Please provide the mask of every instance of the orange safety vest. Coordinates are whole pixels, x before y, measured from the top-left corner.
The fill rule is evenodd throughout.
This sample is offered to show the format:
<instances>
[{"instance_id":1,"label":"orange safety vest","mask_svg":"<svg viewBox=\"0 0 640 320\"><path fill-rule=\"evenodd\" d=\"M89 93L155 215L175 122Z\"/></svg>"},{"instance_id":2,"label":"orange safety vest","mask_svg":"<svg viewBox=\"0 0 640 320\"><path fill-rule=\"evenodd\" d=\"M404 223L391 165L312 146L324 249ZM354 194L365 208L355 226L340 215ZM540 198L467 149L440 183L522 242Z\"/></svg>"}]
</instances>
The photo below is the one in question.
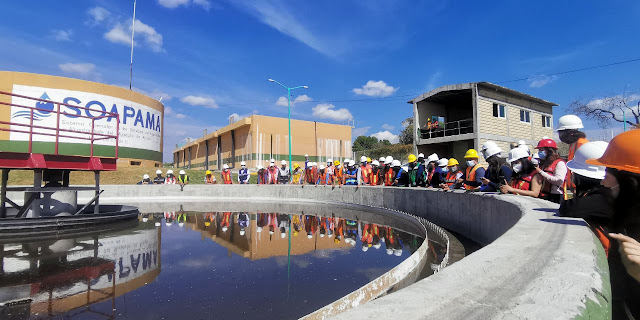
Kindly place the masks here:
<instances>
[{"instance_id":1,"label":"orange safety vest","mask_svg":"<svg viewBox=\"0 0 640 320\"><path fill-rule=\"evenodd\" d=\"M268 184L276 184L278 183L277 179L278 175L278 168L274 166L275 167L270 167L268 170Z\"/></svg>"},{"instance_id":2,"label":"orange safety vest","mask_svg":"<svg viewBox=\"0 0 640 320\"><path fill-rule=\"evenodd\" d=\"M365 184L369 184L369 180L370 176L372 170L370 165L368 164L362 167L361 168L361 174L363 181Z\"/></svg>"},{"instance_id":3,"label":"orange safety vest","mask_svg":"<svg viewBox=\"0 0 640 320\"><path fill-rule=\"evenodd\" d=\"M385 175L385 186L389 186L393 185L394 177L394 170L391 168L390 167Z\"/></svg>"},{"instance_id":4,"label":"orange safety vest","mask_svg":"<svg viewBox=\"0 0 640 320\"><path fill-rule=\"evenodd\" d=\"M529 191L531 190L532 182L534 177L537 173L538 172L534 170L527 176L522 177L519 179L512 179L511 183L511 187L512 187L519 190L524 190Z\"/></svg>"},{"instance_id":5,"label":"orange safety vest","mask_svg":"<svg viewBox=\"0 0 640 320\"><path fill-rule=\"evenodd\" d=\"M232 184L231 173L231 171L229 170L223 170L221 173L223 179L223 183L226 184Z\"/></svg>"},{"instance_id":6,"label":"orange safety vest","mask_svg":"<svg viewBox=\"0 0 640 320\"><path fill-rule=\"evenodd\" d=\"M576 187L572 180L572 175L571 170L567 170L567 174L564 181L563 186L564 200L568 200L567 190L575 191ZM585 138L579 138L576 142L570 145L569 149L568 158L568 162L574 159L575 153L581 146L590 141Z\"/></svg>"},{"instance_id":7,"label":"orange safety vest","mask_svg":"<svg viewBox=\"0 0 640 320\"><path fill-rule=\"evenodd\" d=\"M467 167L466 172L466 176L465 180L468 181L475 181L476 179L476 172L479 167L480 169L480 164L476 164L473 168L469 167ZM478 188L480 187L475 187L464 184L464 188L467 190L473 190Z\"/></svg>"},{"instance_id":8,"label":"orange safety vest","mask_svg":"<svg viewBox=\"0 0 640 320\"><path fill-rule=\"evenodd\" d=\"M327 184L326 177L327 179L327 174L325 170L325 173L318 173L319 181L318 185L325 185Z\"/></svg>"},{"instance_id":9,"label":"orange safety vest","mask_svg":"<svg viewBox=\"0 0 640 320\"><path fill-rule=\"evenodd\" d=\"M373 169L370 173L369 180L369 184L372 186L377 186L379 183L379 177L377 172L375 173L374 174Z\"/></svg>"},{"instance_id":10,"label":"orange safety vest","mask_svg":"<svg viewBox=\"0 0 640 320\"><path fill-rule=\"evenodd\" d=\"M338 184L341 185L343 184L343 171L341 167L336 167L334 171L335 173L335 178Z\"/></svg>"},{"instance_id":11,"label":"orange safety vest","mask_svg":"<svg viewBox=\"0 0 640 320\"><path fill-rule=\"evenodd\" d=\"M451 172L450 170L447 174L446 178L446 182L447 186L451 187L457 182L456 180L456 176L459 171Z\"/></svg>"},{"instance_id":12,"label":"orange safety vest","mask_svg":"<svg viewBox=\"0 0 640 320\"><path fill-rule=\"evenodd\" d=\"M550 194L551 189L553 184L549 183L546 179L543 179L543 185L540 193L540 197L543 198ZM551 175L554 175L555 169L558 163L563 162L565 162L561 159L556 159L553 163L546 168L543 169L544 172L546 172Z\"/></svg>"},{"instance_id":13,"label":"orange safety vest","mask_svg":"<svg viewBox=\"0 0 640 320\"><path fill-rule=\"evenodd\" d=\"M206 181L206 183L209 184L214 184L215 182L213 174L210 177L206 176L205 175Z\"/></svg>"}]
</instances>

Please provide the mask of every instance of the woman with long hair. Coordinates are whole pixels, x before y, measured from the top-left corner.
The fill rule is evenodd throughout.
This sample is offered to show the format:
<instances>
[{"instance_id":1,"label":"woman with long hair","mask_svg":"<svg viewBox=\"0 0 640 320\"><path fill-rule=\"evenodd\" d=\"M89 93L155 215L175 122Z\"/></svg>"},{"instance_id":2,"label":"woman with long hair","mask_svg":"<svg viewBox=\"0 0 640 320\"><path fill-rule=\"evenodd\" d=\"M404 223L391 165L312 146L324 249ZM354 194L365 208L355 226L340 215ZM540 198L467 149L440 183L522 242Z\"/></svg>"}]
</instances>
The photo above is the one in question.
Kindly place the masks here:
<instances>
[{"instance_id":1,"label":"woman with long hair","mask_svg":"<svg viewBox=\"0 0 640 320\"><path fill-rule=\"evenodd\" d=\"M509 153L509 157L508 162L512 165L513 174L511 178L511 183L509 183L505 180L503 185L499 186L502 193L508 193L533 197L535 198L539 197L543 182L541 175L536 171L536 167L529 158L528 152L522 148L514 148Z\"/></svg>"},{"instance_id":2,"label":"woman with long hair","mask_svg":"<svg viewBox=\"0 0 640 320\"><path fill-rule=\"evenodd\" d=\"M501 156L502 149L498 147L496 143L492 141L487 141L482 145L481 152L489 165L485 172L485 176L481 178L482 180L482 185L479 191L488 192L493 192L498 191L501 185L506 181L506 184L510 184L512 177L512 168L506 163L506 159Z\"/></svg>"},{"instance_id":3,"label":"woman with long hair","mask_svg":"<svg viewBox=\"0 0 640 320\"><path fill-rule=\"evenodd\" d=\"M614 211L611 224L611 232L609 236L617 241L612 241L608 259L611 279L613 319L624 319L631 318L640 319L640 249L640 187L640 149L637 145L640 141L640 130L633 130L617 135L609 144L602 157L585 161L587 164L606 167L606 174L602 182L603 186L610 188Z\"/></svg>"},{"instance_id":4,"label":"woman with long hair","mask_svg":"<svg viewBox=\"0 0 640 320\"><path fill-rule=\"evenodd\" d=\"M544 139L539 142L537 147L540 160L539 161L539 166L535 169L542 177L544 181L540 197L553 202L558 203L563 199L564 190L563 186L567 173L566 163L560 157L557 151L558 149L556 142L551 139Z\"/></svg>"}]
</instances>

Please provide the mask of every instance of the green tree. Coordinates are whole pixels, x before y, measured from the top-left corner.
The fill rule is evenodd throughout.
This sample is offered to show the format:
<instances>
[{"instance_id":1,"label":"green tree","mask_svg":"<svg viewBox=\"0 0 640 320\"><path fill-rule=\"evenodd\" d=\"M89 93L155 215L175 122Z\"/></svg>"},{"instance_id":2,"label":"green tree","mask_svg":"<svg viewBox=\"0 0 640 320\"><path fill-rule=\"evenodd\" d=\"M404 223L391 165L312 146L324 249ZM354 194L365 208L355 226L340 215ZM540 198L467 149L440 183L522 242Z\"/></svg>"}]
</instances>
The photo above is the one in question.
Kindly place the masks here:
<instances>
[{"instance_id":1,"label":"green tree","mask_svg":"<svg viewBox=\"0 0 640 320\"><path fill-rule=\"evenodd\" d=\"M412 145L414 142L414 121L413 117L408 117L410 118L407 118L402 122L403 128L399 136L399 143L405 145Z\"/></svg>"},{"instance_id":2,"label":"green tree","mask_svg":"<svg viewBox=\"0 0 640 320\"><path fill-rule=\"evenodd\" d=\"M376 137L366 136L358 136L355 140L352 146L352 150L355 152L372 149L373 148L377 146L379 141Z\"/></svg>"}]
</instances>

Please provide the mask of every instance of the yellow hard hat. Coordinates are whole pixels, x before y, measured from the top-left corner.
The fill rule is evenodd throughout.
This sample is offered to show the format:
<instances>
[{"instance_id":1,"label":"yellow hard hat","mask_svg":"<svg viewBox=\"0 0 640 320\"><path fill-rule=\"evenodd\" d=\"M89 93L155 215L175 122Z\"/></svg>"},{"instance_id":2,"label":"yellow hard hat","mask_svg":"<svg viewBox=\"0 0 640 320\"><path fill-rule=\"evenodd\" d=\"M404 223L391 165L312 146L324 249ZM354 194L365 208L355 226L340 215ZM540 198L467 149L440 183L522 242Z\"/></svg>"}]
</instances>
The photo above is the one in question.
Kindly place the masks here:
<instances>
[{"instance_id":1,"label":"yellow hard hat","mask_svg":"<svg viewBox=\"0 0 640 320\"><path fill-rule=\"evenodd\" d=\"M209 170L206 170L206 175L209 175L213 173Z\"/></svg>"},{"instance_id":2,"label":"yellow hard hat","mask_svg":"<svg viewBox=\"0 0 640 320\"><path fill-rule=\"evenodd\" d=\"M207 221L207 222L204 223L206 227L210 226L211 224L211 223Z\"/></svg>"},{"instance_id":3,"label":"yellow hard hat","mask_svg":"<svg viewBox=\"0 0 640 320\"><path fill-rule=\"evenodd\" d=\"M340 161L336 160L334 162L335 167L336 166L340 165Z\"/></svg>"},{"instance_id":4,"label":"yellow hard hat","mask_svg":"<svg viewBox=\"0 0 640 320\"><path fill-rule=\"evenodd\" d=\"M294 163L294 168L298 168L301 166L297 163Z\"/></svg>"},{"instance_id":5,"label":"yellow hard hat","mask_svg":"<svg viewBox=\"0 0 640 320\"><path fill-rule=\"evenodd\" d=\"M460 165L459 164L459 163L456 159L452 158L450 158L448 162L448 166Z\"/></svg>"},{"instance_id":6,"label":"yellow hard hat","mask_svg":"<svg viewBox=\"0 0 640 320\"><path fill-rule=\"evenodd\" d=\"M367 162L369 163L373 162L372 161L370 157L367 157Z\"/></svg>"},{"instance_id":7,"label":"yellow hard hat","mask_svg":"<svg viewBox=\"0 0 640 320\"><path fill-rule=\"evenodd\" d=\"M415 162L417 159L415 155L414 154L410 154L408 157L408 161L411 162Z\"/></svg>"},{"instance_id":8,"label":"yellow hard hat","mask_svg":"<svg viewBox=\"0 0 640 320\"><path fill-rule=\"evenodd\" d=\"M470 159L479 158L478 153L475 149L469 149L466 153L464 157L466 159Z\"/></svg>"}]
</instances>

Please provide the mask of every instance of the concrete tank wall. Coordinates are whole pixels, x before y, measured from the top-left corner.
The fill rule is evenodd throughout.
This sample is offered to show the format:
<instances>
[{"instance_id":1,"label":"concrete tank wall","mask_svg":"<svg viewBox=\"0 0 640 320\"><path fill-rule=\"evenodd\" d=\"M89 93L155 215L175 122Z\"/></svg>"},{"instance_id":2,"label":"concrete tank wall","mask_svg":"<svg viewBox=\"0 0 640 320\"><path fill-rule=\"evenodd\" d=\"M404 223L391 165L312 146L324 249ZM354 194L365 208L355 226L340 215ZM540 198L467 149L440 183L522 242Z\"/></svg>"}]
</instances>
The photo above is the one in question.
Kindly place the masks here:
<instances>
[{"instance_id":1,"label":"concrete tank wall","mask_svg":"<svg viewBox=\"0 0 640 320\"><path fill-rule=\"evenodd\" d=\"M609 318L611 294L607 264L603 249L583 220L556 217L557 205L552 203L527 197L440 191L412 188L374 187L348 187L336 188L320 186L188 185L183 193L178 186L106 186L100 203L155 202L171 202L213 201L231 198L242 198L258 201L262 199L304 199L350 203L377 206L404 211L424 218L450 230L461 234L486 246L438 273L406 288L343 313L337 317L347 319L384 318L404 319L425 318L463 319L472 318L505 318L562 319L580 317ZM91 199L90 193L81 193L80 198ZM12 195L11 199L19 199L19 195Z\"/></svg>"}]
</instances>

